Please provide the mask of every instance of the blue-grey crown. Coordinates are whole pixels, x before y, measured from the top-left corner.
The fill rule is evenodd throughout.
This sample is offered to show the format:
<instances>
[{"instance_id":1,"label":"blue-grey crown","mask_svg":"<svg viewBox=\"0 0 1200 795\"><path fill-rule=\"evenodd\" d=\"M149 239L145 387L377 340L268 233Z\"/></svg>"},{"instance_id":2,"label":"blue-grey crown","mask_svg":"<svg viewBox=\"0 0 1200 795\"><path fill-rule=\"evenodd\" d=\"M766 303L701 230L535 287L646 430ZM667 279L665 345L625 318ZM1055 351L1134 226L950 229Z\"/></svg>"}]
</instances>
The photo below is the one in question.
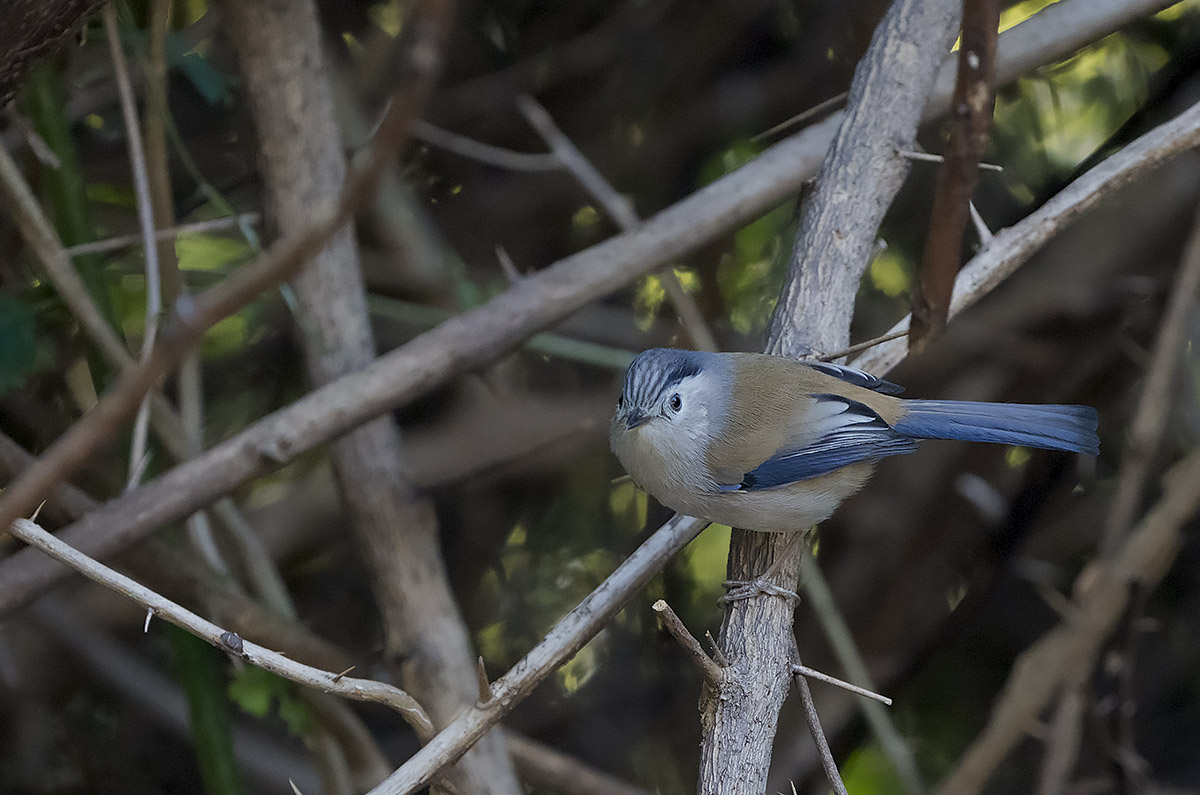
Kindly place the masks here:
<instances>
[{"instance_id":1,"label":"blue-grey crown","mask_svg":"<svg viewBox=\"0 0 1200 795\"><path fill-rule=\"evenodd\" d=\"M636 357L627 370L623 392L626 405L635 406L650 406L665 392L685 379L698 374L703 370L703 353L674 349L654 348L645 351Z\"/></svg>"}]
</instances>

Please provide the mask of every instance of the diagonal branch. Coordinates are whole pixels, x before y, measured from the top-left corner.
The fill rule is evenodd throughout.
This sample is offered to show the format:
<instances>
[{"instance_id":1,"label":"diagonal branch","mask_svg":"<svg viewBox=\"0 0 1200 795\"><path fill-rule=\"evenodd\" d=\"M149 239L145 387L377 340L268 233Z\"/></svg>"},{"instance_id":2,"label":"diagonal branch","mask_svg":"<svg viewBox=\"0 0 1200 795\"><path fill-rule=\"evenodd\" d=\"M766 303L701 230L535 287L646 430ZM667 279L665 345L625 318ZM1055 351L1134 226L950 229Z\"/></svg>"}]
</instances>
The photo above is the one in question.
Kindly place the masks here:
<instances>
[{"instance_id":1,"label":"diagonal branch","mask_svg":"<svg viewBox=\"0 0 1200 795\"><path fill-rule=\"evenodd\" d=\"M384 705L399 713L423 741L432 738L435 728L419 704L404 691L384 683L354 678L315 669L251 642L208 621L114 570L95 561L66 544L30 520L18 519L10 525L9 533L65 563L89 578L121 594L145 607L155 615L163 618L216 647L279 676L326 693L334 693L351 699Z\"/></svg>"}]
</instances>

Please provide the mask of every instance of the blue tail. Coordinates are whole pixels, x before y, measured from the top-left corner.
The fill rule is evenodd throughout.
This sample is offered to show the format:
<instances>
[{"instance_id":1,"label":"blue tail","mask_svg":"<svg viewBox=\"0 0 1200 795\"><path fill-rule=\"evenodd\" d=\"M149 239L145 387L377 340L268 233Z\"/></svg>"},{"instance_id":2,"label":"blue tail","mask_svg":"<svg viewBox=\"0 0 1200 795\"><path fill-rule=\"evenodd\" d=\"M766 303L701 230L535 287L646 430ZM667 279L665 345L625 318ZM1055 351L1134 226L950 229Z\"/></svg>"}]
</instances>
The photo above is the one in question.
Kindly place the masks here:
<instances>
[{"instance_id":1,"label":"blue tail","mask_svg":"<svg viewBox=\"0 0 1200 795\"><path fill-rule=\"evenodd\" d=\"M1097 434L1098 418L1095 409L1086 406L1068 405L1037 405L935 400L905 400L906 413L892 427L900 433L916 438L948 439L1006 444L1099 455L1099 440Z\"/></svg>"}]
</instances>

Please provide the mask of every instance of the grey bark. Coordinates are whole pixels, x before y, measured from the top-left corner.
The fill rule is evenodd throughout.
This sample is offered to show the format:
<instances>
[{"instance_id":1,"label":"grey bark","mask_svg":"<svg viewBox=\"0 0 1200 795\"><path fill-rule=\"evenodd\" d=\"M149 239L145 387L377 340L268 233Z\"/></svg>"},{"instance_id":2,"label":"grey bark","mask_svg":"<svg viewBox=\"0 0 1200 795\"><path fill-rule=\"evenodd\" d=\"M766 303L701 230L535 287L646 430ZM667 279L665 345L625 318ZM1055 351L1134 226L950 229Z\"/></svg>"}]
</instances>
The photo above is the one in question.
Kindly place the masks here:
<instances>
[{"instance_id":1,"label":"grey bark","mask_svg":"<svg viewBox=\"0 0 1200 795\"><path fill-rule=\"evenodd\" d=\"M0 108L10 101L34 64L41 58L51 53L70 40L71 36L81 29L88 14L101 5L101 0L6 0L0 13Z\"/></svg>"},{"instance_id":2,"label":"grey bark","mask_svg":"<svg viewBox=\"0 0 1200 795\"><path fill-rule=\"evenodd\" d=\"M468 633L448 585L432 504L413 488L404 465L399 429L386 414L371 421L333 443L330 452L354 532L372 574L372 586L383 617L387 660L395 675L441 726L477 697L474 658ZM260 140L260 160L268 222L282 233L304 228L336 206L345 178L345 167L328 79L321 57L320 34L315 8L309 0L240 0L223 4L227 26L238 54ZM311 379L318 387L370 366L376 356L353 230L345 226L293 282L300 309L298 320ZM461 760L452 778L460 792L510 794L521 792L498 732L493 732Z\"/></svg>"},{"instance_id":3,"label":"grey bark","mask_svg":"<svg viewBox=\"0 0 1200 795\"><path fill-rule=\"evenodd\" d=\"M846 347L857 288L869 261L879 223L907 174L908 164L897 152L910 149L938 68L953 42L961 10L958 0L897 0L879 25L852 83L847 109L804 210L785 285L773 321L768 352L794 356ZM765 790L779 711L790 685L793 603L777 597L763 596L733 603L726 612L720 643L732 666L718 692L706 692L702 700L702 750L699 793L761 795ZM797 582L801 546L788 547L789 537L741 530L733 534L727 572L730 580L752 580L762 575L778 555L787 555L770 582L792 590Z\"/></svg>"}]
</instances>

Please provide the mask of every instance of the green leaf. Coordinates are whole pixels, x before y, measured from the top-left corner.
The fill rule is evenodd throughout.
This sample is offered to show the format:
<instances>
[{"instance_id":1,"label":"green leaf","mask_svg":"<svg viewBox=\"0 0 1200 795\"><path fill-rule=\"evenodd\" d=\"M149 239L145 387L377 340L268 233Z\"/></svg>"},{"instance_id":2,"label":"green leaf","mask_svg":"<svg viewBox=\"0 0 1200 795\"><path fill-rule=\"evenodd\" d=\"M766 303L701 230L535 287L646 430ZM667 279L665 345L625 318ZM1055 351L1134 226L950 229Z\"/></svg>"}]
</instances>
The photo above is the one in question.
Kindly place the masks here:
<instances>
[{"instance_id":1,"label":"green leaf","mask_svg":"<svg viewBox=\"0 0 1200 795\"><path fill-rule=\"evenodd\" d=\"M277 704L277 714L285 723L292 734L300 736L310 733L315 719L305 702L297 696L291 683L274 674L253 666L246 666L228 686L229 697L246 712L260 718L270 715L272 703Z\"/></svg>"},{"instance_id":2,"label":"green leaf","mask_svg":"<svg viewBox=\"0 0 1200 795\"><path fill-rule=\"evenodd\" d=\"M307 705L289 689L280 697L278 712L280 717L287 725L290 733L296 736L302 736L310 733L313 727L313 716Z\"/></svg>"},{"instance_id":3,"label":"green leaf","mask_svg":"<svg viewBox=\"0 0 1200 795\"><path fill-rule=\"evenodd\" d=\"M244 711L257 717L266 717L269 713L272 700L276 697L281 680L262 669L252 666L245 666L228 685L229 697Z\"/></svg>"}]
</instances>

